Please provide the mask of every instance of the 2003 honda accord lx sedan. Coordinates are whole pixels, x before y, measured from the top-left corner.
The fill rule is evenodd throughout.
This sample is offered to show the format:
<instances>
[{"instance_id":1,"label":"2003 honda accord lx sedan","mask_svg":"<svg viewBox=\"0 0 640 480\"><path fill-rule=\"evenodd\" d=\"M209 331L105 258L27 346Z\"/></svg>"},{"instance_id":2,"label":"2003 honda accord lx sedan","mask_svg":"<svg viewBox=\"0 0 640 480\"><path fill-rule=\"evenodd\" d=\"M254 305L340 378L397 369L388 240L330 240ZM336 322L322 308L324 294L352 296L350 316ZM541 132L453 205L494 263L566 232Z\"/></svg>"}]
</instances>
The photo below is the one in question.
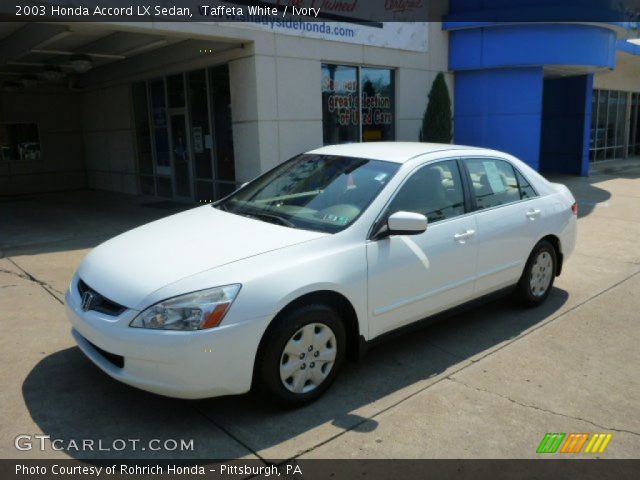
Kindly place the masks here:
<instances>
[{"instance_id":1,"label":"2003 honda accord lx sedan","mask_svg":"<svg viewBox=\"0 0 640 480\"><path fill-rule=\"evenodd\" d=\"M298 156L274 168L217 203L195 208L126 232L95 248L80 264L65 298L73 335L83 352L108 375L135 387L173 397L199 398L248 392L253 385L285 405L299 406L318 398L329 387L346 355L355 356L369 341L391 331L491 293L511 288L524 304L534 306L544 302L576 240L577 204L566 186L550 183L524 163L505 153L483 149L420 143L371 143L324 147Z\"/></svg>"}]
</instances>

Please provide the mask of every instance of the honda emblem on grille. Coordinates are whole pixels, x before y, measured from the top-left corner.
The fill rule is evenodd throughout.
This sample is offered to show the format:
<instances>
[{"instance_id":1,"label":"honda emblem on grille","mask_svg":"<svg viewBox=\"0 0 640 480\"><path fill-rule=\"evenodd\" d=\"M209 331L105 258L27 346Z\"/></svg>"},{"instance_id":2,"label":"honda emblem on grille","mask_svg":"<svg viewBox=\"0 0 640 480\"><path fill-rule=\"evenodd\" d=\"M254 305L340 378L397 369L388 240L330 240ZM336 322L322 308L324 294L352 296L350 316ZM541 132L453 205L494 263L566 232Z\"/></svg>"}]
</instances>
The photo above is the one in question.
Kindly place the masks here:
<instances>
[{"instance_id":1,"label":"honda emblem on grille","mask_svg":"<svg viewBox=\"0 0 640 480\"><path fill-rule=\"evenodd\" d=\"M91 305L94 299L94 294L91 292L87 291L83 293L82 298L81 307L83 311L88 311L91 307Z\"/></svg>"}]
</instances>

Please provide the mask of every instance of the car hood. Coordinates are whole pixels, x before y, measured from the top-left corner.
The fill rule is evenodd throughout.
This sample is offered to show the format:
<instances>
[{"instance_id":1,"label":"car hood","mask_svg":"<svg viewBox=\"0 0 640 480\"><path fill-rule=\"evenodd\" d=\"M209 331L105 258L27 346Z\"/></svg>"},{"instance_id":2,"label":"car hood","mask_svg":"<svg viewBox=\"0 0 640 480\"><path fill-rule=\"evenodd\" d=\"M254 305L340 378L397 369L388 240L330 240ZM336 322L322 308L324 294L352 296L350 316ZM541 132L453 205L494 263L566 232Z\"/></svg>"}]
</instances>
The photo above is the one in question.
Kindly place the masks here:
<instances>
[{"instance_id":1,"label":"car hood","mask_svg":"<svg viewBox=\"0 0 640 480\"><path fill-rule=\"evenodd\" d=\"M89 286L103 296L128 308L135 308L150 294L158 289L195 274L237 261L325 236L325 233L294 229L260 221L221 211L210 206L203 206L144 225L120 235L100 245L87 255L78 269L78 276ZM233 278L228 283L242 283L242 278ZM202 285L206 288L216 285Z\"/></svg>"}]
</instances>

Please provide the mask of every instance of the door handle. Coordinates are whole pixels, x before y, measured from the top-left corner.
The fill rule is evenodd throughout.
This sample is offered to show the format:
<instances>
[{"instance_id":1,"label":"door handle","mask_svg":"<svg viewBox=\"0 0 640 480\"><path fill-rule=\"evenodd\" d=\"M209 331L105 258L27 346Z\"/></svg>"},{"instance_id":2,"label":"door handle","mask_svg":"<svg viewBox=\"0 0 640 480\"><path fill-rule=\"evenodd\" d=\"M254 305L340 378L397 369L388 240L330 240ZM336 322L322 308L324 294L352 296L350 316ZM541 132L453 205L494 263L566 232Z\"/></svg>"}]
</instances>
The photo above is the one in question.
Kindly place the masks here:
<instances>
[{"instance_id":1,"label":"door handle","mask_svg":"<svg viewBox=\"0 0 640 480\"><path fill-rule=\"evenodd\" d=\"M454 240L460 243L466 243L464 242L475 235L475 230L468 230L463 233L455 234L454 236Z\"/></svg>"},{"instance_id":2,"label":"door handle","mask_svg":"<svg viewBox=\"0 0 640 480\"><path fill-rule=\"evenodd\" d=\"M526 216L531 220L535 220L537 218L541 215L541 210L539 209L534 209L526 212Z\"/></svg>"}]
</instances>

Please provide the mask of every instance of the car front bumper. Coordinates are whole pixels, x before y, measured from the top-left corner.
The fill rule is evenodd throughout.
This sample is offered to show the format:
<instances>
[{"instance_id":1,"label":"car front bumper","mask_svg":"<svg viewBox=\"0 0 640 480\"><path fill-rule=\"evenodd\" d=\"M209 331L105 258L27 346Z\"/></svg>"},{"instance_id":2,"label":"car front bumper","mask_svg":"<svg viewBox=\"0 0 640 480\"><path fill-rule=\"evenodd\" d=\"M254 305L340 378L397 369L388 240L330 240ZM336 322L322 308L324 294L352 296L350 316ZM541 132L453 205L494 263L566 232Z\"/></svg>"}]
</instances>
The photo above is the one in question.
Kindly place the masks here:
<instances>
[{"instance_id":1,"label":"car front bumper","mask_svg":"<svg viewBox=\"0 0 640 480\"><path fill-rule=\"evenodd\" d=\"M251 388L254 361L260 340L271 317L262 317L209 330L189 332L163 331L129 327L129 323L140 312L129 309L117 318L92 311L84 312L80 307L80 296L74 286L75 280L65 297L66 313L72 325L72 334L79 347L88 358L108 375L126 384L151 392L176 398L195 399L245 393Z\"/></svg>"}]
</instances>

